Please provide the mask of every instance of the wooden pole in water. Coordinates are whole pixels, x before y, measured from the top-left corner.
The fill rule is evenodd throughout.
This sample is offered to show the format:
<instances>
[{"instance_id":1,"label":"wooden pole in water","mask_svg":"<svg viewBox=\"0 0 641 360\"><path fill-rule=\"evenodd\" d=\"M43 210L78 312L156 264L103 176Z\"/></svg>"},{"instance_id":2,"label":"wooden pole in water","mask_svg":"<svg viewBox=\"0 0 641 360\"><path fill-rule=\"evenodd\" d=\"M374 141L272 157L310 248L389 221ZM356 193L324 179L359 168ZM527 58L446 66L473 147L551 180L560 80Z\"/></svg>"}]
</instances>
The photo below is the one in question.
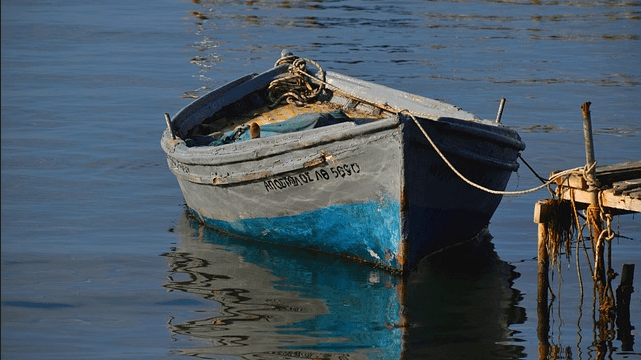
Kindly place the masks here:
<instances>
[{"instance_id":1,"label":"wooden pole in water","mask_svg":"<svg viewBox=\"0 0 641 360\"><path fill-rule=\"evenodd\" d=\"M632 325L630 321L630 305L631 295L633 291L634 264L623 264L620 284L616 290L616 311L617 337L621 342L621 349L624 351L632 351L634 342L631 333Z\"/></svg>"},{"instance_id":2,"label":"wooden pole in water","mask_svg":"<svg viewBox=\"0 0 641 360\"><path fill-rule=\"evenodd\" d=\"M548 277L549 265L548 236L548 231L547 224L550 222L555 204L552 199L539 200L535 205L533 221L538 224L538 245L537 249L538 267L538 301L547 304L547 294L549 286L549 275Z\"/></svg>"},{"instance_id":3,"label":"wooden pole in water","mask_svg":"<svg viewBox=\"0 0 641 360\"><path fill-rule=\"evenodd\" d=\"M549 284L549 257L547 239L548 235L546 225L549 221L552 204L550 199L538 201L535 205L534 222L538 224L538 244L537 248L538 268L537 300L539 304L543 303L547 307L548 292Z\"/></svg>"},{"instance_id":4,"label":"wooden pole in water","mask_svg":"<svg viewBox=\"0 0 641 360\"><path fill-rule=\"evenodd\" d=\"M538 223L538 272L537 295L537 314L538 320L537 333L537 337L539 341L539 359L548 359L550 350L549 337L549 316L548 299L549 277L548 273L549 267L549 261L547 247L547 241L546 227L545 223Z\"/></svg>"},{"instance_id":5,"label":"wooden pole in water","mask_svg":"<svg viewBox=\"0 0 641 360\"><path fill-rule=\"evenodd\" d=\"M592 193L590 205L596 206L598 212L598 183L596 177L596 162L595 158L590 110L589 109L591 102L587 102L582 105L583 124L586 158L586 174L587 178L586 181L588 186L587 190Z\"/></svg>"},{"instance_id":6,"label":"wooden pole in water","mask_svg":"<svg viewBox=\"0 0 641 360\"><path fill-rule=\"evenodd\" d=\"M534 218L534 222L538 224L538 241L537 248L538 268L537 291L537 314L538 320L537 333L537 337L539 341L539 359L547 359L550 350L549 339L549 316L548 299L549 277L549 255L547 243L548 235L547 226L551 211L551 199L538 201L535 205Z\"/></svg>"},{"instance_id":7,"label":"wooden pole in water","mask_svg":"<svg viewBox=\"0 0 641 360\"><path fill-rule=\"evenodd\" d=\"M600 235L602 231L602 224L600 216L600 209L598 195L599 195L598 182L596 178L596 163L594 149L591 119L590 108L591 102L587 102L582 105L583 124L586 158L586 173L587 191L591 192L591 202L587 210L587 221L592 230L592 238L594 243L595 255L595 265L593 277L600 291L605 284L604 248L604 242Z\"/></svg>"}]
</instances>

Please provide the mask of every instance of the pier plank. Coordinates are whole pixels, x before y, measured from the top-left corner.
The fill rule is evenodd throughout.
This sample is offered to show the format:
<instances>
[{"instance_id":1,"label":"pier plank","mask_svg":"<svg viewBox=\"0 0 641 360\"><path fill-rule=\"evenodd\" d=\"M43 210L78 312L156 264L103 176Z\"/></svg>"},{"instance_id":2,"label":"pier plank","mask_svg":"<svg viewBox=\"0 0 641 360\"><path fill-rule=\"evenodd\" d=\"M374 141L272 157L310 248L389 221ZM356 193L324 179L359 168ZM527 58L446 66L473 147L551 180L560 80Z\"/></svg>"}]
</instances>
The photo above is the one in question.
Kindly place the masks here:
<instances>
[{"instance_id":1,"label":"pier plank","mask_svg":"<svg viewBox=\"0 0 641 360\"><path fill-rule=\"evenodd\" d=\"M595 175L601 188L600 199L602 205L617 213L637 212L641 212L641 161L631 161L612 165L597 166ZM574 171L568 176L557 180L557 184L561 199L570 200L573 195L574 200L580 208L584 208L591 203L591 193L581 171Z\"/></svg>"}]
</instances>

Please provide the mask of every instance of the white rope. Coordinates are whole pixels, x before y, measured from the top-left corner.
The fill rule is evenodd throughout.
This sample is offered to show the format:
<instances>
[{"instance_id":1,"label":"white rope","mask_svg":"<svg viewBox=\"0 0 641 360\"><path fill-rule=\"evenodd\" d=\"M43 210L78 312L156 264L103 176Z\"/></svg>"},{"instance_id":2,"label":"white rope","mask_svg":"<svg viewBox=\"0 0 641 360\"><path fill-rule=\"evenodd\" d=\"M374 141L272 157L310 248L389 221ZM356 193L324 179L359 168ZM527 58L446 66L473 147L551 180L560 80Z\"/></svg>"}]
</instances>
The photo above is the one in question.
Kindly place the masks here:
<instances>
[{"instance_id":1,"label":"white rope","mask_svg":"<svg viewBox=\"0 0 641 360\"><path fill-rule=\"evenodd\" d=\"M558 178L566 175L574 171L583 169L580 167L563 171L556 174L544 184L527 190L517 191L500 191L487 188L473 182L464 176L450 163L423 128L413 114L406 110L401 111L401 113L407 113L412 119L437 153L457 176L470 185L476 188L489 193L498 195L515 196L526 194L539 190L548 186Z\"/></svg>"}]
</instances>

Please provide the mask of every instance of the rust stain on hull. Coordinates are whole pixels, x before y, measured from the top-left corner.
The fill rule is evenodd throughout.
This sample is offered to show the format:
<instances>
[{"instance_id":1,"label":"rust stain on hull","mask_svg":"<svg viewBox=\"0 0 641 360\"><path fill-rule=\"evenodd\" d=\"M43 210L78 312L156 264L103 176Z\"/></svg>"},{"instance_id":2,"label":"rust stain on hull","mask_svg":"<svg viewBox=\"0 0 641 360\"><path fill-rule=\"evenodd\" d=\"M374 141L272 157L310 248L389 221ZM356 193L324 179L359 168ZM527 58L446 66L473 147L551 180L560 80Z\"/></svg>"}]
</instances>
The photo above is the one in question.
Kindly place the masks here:
<instances>
[{"instance_id":1,"label":"rust stain on hull","mask_svg":"<svg viewBox=\"0 0 641 360\"><path fill-rule=\"evenodd\" d=\"M409 246L404 229L406 227L407 215L409 212L409 205L407 197L407 191L405 186L402 186L401 190L400 203L400 226L401 226L399 250L396 258L400 267L402 271L406 271L409 264L408 263Z\"/></svg>"}]
</instances>

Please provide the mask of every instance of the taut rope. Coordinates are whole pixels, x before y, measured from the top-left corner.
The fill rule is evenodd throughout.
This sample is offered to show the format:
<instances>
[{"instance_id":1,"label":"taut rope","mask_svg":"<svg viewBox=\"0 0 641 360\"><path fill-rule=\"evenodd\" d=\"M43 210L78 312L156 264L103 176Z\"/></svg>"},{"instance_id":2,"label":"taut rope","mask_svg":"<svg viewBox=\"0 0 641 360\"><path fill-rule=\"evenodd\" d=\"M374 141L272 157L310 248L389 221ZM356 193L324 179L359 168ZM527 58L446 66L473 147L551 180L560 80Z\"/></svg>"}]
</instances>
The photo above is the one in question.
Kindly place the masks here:
<instances>
[{"instance_id":1,"label":"taut rope","mask_svg":"<svg viewBox=\"0 0 641 360\"><path fill-rule=\"evenodd\" d=\"M289 75L284 76L271 82L268 88L268 96L272 102L271 107L274 107L283 102L303 106L304 104L315 100L324 89L327 84L325 80L325 72L319 64L313 60L301 58L288 53L282 56L275 64L275 67L286 63L290 64L289 69ZM559 178L565 176L574 171L582 169L582 167L565 170L556 174L539 186L530 189L519 191L502 191L490 189L475 183L464 176L455 168L440 150L415 117L410 111L396 109L382 105L385 110L398 113L407 113L437 153L453 172L466 183L476 188L489 193L498 195L515 196L521 195L533 192L549 186ZM317 73L320 77L313 76L307 72L306 64L308 62L319 68ZM539 179L544 180L527 165ZM318 84L313 86L312 81ZM353 97L353 95L344 94L348 96Z\"/></svg>"},{"instance_id":2,"label":"taut rope","mask_svg":"<svg viewBox=\"0 0 641 360\"><path fill-rule=\"evenodd\" d=\"M468 179L459 172L448 160L436 145L412 113L406 110L403 110L399 113L407 113L418 127L424 136L432 146L437 153L456 175L468 184L476 188L489 193L499 195L514 196L521 195L536 191L548 186L554 182L558 178L567 175L573 171L583 169L580 167L566 170L558 173L553 176L548 181L541 185L533 188L521 191L500 191L487 188L475 183Z\"/></svg>"}]
</instances>

